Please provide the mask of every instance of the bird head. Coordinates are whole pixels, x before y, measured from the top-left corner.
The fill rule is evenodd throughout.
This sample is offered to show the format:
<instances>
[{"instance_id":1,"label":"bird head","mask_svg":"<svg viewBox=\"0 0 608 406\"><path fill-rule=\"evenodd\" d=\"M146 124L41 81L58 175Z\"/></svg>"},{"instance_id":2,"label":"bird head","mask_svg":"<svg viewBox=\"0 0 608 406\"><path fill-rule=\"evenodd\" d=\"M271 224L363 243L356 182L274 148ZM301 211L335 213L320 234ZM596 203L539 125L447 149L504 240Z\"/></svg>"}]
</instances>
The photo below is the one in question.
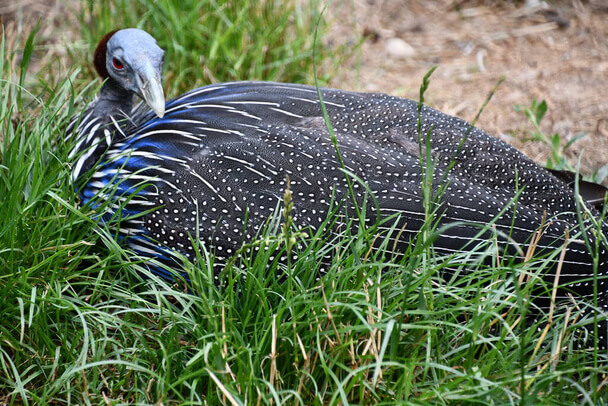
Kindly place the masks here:
<instances>
[{"instance_id":1,"label":"bird head","mask_svg":"<svg viewBox=\"0 0 608 406\"><path fill-rule=\"evenodd\" d=\"M163 117L165 112L165 100L161 80L164 57L164 52L157 44L155 39L145 31L137 29L130 28L111 32L102 38L95 51L95 67L102 79L110 78L123 88L139 96L159 117Z\"/></svg>"}]
</instances>

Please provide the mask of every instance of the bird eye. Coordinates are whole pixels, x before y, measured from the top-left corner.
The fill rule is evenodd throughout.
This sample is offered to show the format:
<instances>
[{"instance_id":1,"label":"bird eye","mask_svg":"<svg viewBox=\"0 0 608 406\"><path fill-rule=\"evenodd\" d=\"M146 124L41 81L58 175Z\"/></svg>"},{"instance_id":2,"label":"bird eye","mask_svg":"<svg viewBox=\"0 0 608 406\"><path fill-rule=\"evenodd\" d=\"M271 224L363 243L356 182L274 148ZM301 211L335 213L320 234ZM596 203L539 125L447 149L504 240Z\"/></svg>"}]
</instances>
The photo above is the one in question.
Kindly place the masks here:
<instances>
[{"instance_id":1,"label":"bird eye","mask_svg":"<svg viewBox=\"0 0 608 406\"><path fill-rule=\"evenodd\" d=\"M118 70L122 70L124 67L123 63L117 58L113 58L112 61L113 67Z\"/></svg>"}]
</instances>

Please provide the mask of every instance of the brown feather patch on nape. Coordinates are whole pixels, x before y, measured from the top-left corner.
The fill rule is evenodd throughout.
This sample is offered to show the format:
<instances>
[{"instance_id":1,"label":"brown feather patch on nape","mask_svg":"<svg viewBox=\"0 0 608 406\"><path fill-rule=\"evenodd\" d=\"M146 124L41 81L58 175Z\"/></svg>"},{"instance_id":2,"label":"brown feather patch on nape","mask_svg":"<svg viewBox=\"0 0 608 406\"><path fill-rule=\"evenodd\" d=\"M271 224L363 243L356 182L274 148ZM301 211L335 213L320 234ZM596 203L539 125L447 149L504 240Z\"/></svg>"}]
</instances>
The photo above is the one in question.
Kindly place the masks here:
<instances>
[{"instance_id":1,"label":"brown feather patch on nape","mask_svg":"<svg viewBox=\"0 0 608 406\"><path fill-rule=\"evenodd\" d=\"M106 67L106 59L107 43L109 40L118 30L113 30L105 35L100 41L97 46L94 53L94 65L96 70L101 78L105 79L109 77L109 74Z\"/></svg>"}]
</instances>

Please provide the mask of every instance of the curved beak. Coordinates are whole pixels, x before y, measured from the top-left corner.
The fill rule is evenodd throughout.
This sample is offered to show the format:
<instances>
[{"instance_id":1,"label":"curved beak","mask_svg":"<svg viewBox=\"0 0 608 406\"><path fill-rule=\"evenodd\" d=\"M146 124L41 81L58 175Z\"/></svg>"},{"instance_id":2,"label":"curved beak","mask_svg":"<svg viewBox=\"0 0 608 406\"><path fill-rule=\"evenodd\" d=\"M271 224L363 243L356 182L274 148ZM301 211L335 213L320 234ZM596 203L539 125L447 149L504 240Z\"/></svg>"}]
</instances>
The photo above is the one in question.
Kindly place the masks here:
<instances>
[{"instance_id":1,"label":"curved beak","mask_svg":"<svg viewBox=\"0 0 608 406\"><path fill-rule=\"evenodd\" d=\"M140 74L136 75L137 85L143 99L146 103L155 113L158 117L162 118L165 113L165 103L164 94L159 74L155 72L150 72L147 74Z\"/></svg>"}]
</instances>

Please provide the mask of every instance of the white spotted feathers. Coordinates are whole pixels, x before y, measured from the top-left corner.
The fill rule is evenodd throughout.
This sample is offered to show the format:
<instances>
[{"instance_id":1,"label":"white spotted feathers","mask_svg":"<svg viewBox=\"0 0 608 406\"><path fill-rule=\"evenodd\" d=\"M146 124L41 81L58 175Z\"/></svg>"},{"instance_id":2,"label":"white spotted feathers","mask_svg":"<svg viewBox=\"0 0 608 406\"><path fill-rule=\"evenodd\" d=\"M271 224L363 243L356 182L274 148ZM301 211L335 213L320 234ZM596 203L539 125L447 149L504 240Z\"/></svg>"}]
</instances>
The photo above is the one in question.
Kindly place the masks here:
<instances>
[{"instance_id":1,"label":"white spotted feathers","mask_svg":"<svg viewBox=\"0 0 608 406\"><path fill-rule=\"evenodd\" d=\"M299 227L318 230L332 208L342 204L341 214L353 213L344 170L362 180L372 195L357 181L351 182L359 206L367 199L376 203L366 205L368 221L396 216L396 250L405 250L425 220L423 185L424 173L432 173L432 190L440 196L433 204L440 227L449 224L434 243L437 252L448 254L475 246L492 236L479 230L493 220L499 243L507 252L512 244L525 249L537 229L545 227L536 245L536 253L551 252L563 245L566 232L571 236L563 262L558 297L565 298L573 292L583 297L593 297L593 262L583 241L576 213L577 204L572 188L510 146L459 119L424 106L421 113L421 135L430 134L430 152L419 141L417 102L380 94L366 94L327 89L321 91L345 166L341 167L324 119L315 87L267 82L235 82L208 86L194 90L166 103L162 119L145 110L122 120L85 113L75 132L78 138L71 157L78 158L74 167L82 203L106 208L103 220L120 214L119 233L135 253L179 266L174 253L193 259L197 256L191 240L196 238L213 250L220 260L229 258L245 243L251 240L282 203L287 175L292 186L294 223ZM598 284L602 309L608 309L608 296L605 281L608 255L604 246L600 244ZM428 151L434 164L431 169L422 164ZM596 236L590 231L584 235L594 246ZM552 284L553 270L545 278ZM337 219L337 228L348 220ZM89 177L82 176L92 167Z\"/></svg>"}]
</instances>

